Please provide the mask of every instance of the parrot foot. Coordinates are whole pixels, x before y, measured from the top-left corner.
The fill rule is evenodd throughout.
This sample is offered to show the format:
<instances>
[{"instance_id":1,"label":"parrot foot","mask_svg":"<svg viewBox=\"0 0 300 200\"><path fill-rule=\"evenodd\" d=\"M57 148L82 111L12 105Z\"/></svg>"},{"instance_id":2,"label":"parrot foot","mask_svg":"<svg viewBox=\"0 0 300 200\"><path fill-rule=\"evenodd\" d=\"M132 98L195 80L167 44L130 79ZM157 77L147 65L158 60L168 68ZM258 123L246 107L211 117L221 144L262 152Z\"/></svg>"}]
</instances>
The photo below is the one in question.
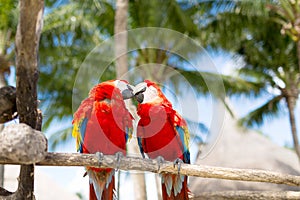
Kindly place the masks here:
<instances>
[{"instance_id":1,"label":"parrot foot","mask_svg":"<svg viewBox=\"0 0 300 200\"><path fill-rule=\"evenodd\" d=\"M158 171L160 171L161 163L162 165L165 161L163 157L161 156L159 156L156 158L158 167Z\"/></svg>"},{"instance_id":2,"label":"parrot foot","mask_svg":"<svg viewBox=\"0 0 300 200\"><path fill-rule=\"evenodd\" d=\"M102 162L104 158L104 154L101 152L96 152L95 154L98 158L98 163L100 167L102 164Z\"/></svg>"},{"instance_id":3,"label":"parrot foot","mask_svg":"<svg viewBox=\"0 0 300 200\"><path fill-rule=\"evenodd\" d=\"M120 164L121 160L122 156L123 158L123 153L122 152L118 152L115 154L116 160L116 171L120 170L119 169Z\"/></svg>"},{"instance_id":4,"label":"parrot foot","mask_svg":"<svg viewBox=\"0 0 300 200\"><path fill-rule=\"evenodd\" d=\"M173 165L174 169L176 164L177 166L178 172L178 176L180 174L181 164L184 163L180 158L178 158L173 162Z\"/></svg>"}]
</instances>

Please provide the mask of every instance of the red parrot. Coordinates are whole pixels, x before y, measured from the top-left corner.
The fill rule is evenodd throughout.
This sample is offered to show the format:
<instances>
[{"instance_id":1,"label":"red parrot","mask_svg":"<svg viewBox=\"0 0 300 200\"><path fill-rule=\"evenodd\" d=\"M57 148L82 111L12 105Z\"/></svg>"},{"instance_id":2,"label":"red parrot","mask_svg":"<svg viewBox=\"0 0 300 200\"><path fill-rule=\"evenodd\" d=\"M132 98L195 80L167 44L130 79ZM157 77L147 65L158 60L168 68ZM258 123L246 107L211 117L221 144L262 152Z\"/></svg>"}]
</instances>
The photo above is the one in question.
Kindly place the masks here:
<instances>
[{"instance_id":1,"label":"red parrot","mask_svg":"<svg viewBox=\"0 0 300 200\"><path fill-rule=\"evenodd\" d=\"M144 153L147 153L148 157L153 158L162 157L170 162L175 160L178 165L178 161L186 163L190 163L189 140L189 134L186 122L172 107L172 105L162 92L158 85L148 80L146 80L138 85L132 90L135 97L139 103L138 105L137 112L140 117L138 124L137 131L138 142L141 152L144 158ZM166 174L162 174L162 192L163 200L169 200L174 199L179 200L188 199L188 195L189 191L187 185L187 176L181 175L177 175L165 173Z\"/></svg>"},{"instance_id":2,"label":"red parrot","mask_svg":"<svg viewBox=\"0 0 300 200\"><path fill-rule=\"evenodd\" d=\"M133 95L130 87L126 81L120 80L111 80L109 81L103 82L95 86L90 90L88 98L82 101L78 109L74 114L72 135L76 138L76 142L77 150L81 153L93 153L100 152L104 154L115 154L119 152L123 153L124 156L126 152L126 142L131 136L133 127L132 122L133 118L125 106L124 100L132 97ZM89 175L90 183L90 200L108 200L113 199L114 195L115 182L114 175L115 170L111 168L104 168L86 167L87 173Z\"/></svg>"}]
</instances>

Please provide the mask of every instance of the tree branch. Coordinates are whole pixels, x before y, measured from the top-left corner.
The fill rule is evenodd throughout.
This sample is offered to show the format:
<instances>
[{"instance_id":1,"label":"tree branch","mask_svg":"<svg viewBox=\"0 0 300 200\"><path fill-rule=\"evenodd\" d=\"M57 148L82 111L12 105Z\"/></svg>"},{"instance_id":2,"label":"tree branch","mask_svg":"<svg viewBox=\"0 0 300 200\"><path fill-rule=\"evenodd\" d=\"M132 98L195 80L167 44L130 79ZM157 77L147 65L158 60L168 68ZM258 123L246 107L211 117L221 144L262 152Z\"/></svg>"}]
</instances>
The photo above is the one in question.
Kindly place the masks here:
<instances>
[{"instance_id":1,"label":"tree branch","mask_svg":"<svg viewBox=\"0 0 300 200\"><path fill-rule=\"evenodd\" d=\"M208 178L214 178L232 180L273 183L278 184L283 184L291 186L296 186L300 187L300 176L295 176L281 173L262 170L246 169L240 169L216 167L200 165L182 164L181 167L180 173L184 175ZM44 161L36 163L36 165L47 166L92 166L106 168L115 168L117 167L115 155L104 155L100 165L98 157L94 154L65 153L47 153ZM178 173L177 168L173 166L173 162L166 161L162 163L158 171L158 161L151 159L145 159L134 157L123 157L120 162L119 169L128 171L129 170L133 170L146 171L156 173L171 173L176 174ZM0 158L0 164L21 164L5 158Z\"/></svg>"},{"instance_id":2,"label":"tree branch","mask_svg":"<svg viewBox=\"0 0 300 200\"><path fill-rule=\"evenodd\" d=\"M300 192L290 191L219 191L215 192L204 192L190 199L193 200L200 200L204 199L209 200L245 200L249 199L254 200L267 200L265 199L272 200L277 200L281 199L290 200L300 199Z\"/></svg>"},{"instance_id":3,"label":"tree branch","mask_svg":"<svg viewBox=\"0 0 300 200\"><path fill-rule=\"evenodd\" d=\"M18 115L14 114L17 112L16 103L16 89L12 86L7 86L0 88L0 123L4 123L9 121L13 119Z\"/></svg>"},{"instance_id":4,"label":"tree branch","mask_svg":"<svg viewBox=\"0 0 300 200\"><path fill-rule=\"evenodd\" d=\"M20 10L19 21L17 29L15 42L16 60L16 104L20 122L28 124L33 128L36 128L37 118L38 118L37 107L37 84L39 72L38 69L38 55L39 43L43 22L44 0L20 0L19 6ZM16 193L14 194L16 199L23 199L30 200L35 199L33 194L34 188L34 165L21 165L18 188Z\"/></svg>"}]
</instances>

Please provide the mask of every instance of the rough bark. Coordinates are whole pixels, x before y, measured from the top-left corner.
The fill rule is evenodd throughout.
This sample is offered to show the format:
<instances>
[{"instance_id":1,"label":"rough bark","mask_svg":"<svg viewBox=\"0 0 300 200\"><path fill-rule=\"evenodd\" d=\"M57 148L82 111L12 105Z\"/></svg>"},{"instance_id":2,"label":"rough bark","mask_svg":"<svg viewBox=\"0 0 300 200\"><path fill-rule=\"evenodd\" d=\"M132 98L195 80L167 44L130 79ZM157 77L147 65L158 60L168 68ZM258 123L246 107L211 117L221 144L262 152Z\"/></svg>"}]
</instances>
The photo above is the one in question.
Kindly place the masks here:
<instances>
[{"instance_id":1,"label":"rough bark","mask_svg":"<svg viewBox=\"0 0 300 200\"><path fill-rule=\"evenodd\" d=\"M205 192L190 199L193 200L200 200L204 199L209 200L282 200L280 199L289 200L293 200L300 199L300 192L290 191L221 191L217 192Z\"/></svg>"},{"instance_id":2,"label":"rough bark","mask_svg":"<svg viewBox=\"0 0 300 200\"><path fill-rule=\"evenodd\" d=\"M17 108L19 115L20 122L23 122L29 125L34 129L36 125L37 113L37 84L39 72L38 69L38 55L39 41L42 27L42 23L43 9L44 4L43 0L21 0L20 3L20 14L16 37L16 71L17 75L16 79L17 91Z\"/></svg>"},{"instance_id":3,"label":"rough bark","mask_svg":"<svg viewBox=\"0 0 300 200\"><path fill-rule=\"evenodd\" d=\"M0 200L3 198L1 196L8 196L14 194L12 192L8 191L5 189L0 187L0 199Z\"/></svg>"},{"instance_id":4,"label":"rough bark","mask_svg":"<svg viewBox=\"0 0 300 200\"><path fill-rule=\"evenodd\" d=\"M38 66L38 52L40 36L42 28L43 18L44 0L20 0L20 10L19 21L17 29L15 45L16 55L16 84L17 88L16 99L17 108L20 122L25 123L34 128L36 128L38 115L37 110L37 96ZM18 190L14 195L16 199L34 199L34 165L22 165L20 172Z\"/></svg>"},{"instance_id":5,"label":"rough bark","mask_svg":"<svg viewBox=\"0 0 300 200\"><path fill-rule=\"evenodd\" d=\"M29 126L25 124L12 124L5 127L0 135L0 157L4 157L13 161L18 162L22 164L33 164L38 162L44 160L47 152L47 140L43 133L39 131L33 129Z\"/></svg>"},{"instance_id":6,"label":"rough bark","mask_svg":"<svg viewBox=\"0 0 300 200\"><path fill-rule=\"evenodd\" d=\"M173 162L166 161L161 164L159 170L157 160L151 159L145 159L134 157L123 157L120 159L120 163L117 167L116 157L112 155L104 155L104 156L100 163L98 157L94 154L65 153L47 153L45 160L44 160L35 164L37 165L46 166L92 166L106 168L117 168L128 171L133 170L146 171L156 173L167 173L178 174L178 168L173 166ZM180 171L180 174L205 178L213 178L231 180L274 183L300 187L300 176L297 176L264 170L246 169L241 169L218 167L199 165L186 164L182 163ZM0 158L0 164L21 164L18 162L14 162L5 158Z\"/></svg>"},{"instance_id":7,"label":"rough bark","mask_svg":"<svg viewBox=\"0 0 300 200\"><path fill-rule=\"evenodd\" d=\"M298 73L300 74L300 35L299 33L298 38L299 38L297 42L297 51L298 65L298 71L299 69ZM300 77L298 76L297 84L298 83L300 82ZM300 20L298 20L299 21L300 23Z\"/></svg>"},{"instance_id":8,"label":"rough bark","mask_svg":"<svg viewBox=\"0 0 300 200\"><path fill-rule=\"evenodd\" d=\"M289 119L292 135L293 140L294 148L300 162L300 150L299 139L297 134L297 130L295 116L295 112L296 98L292 96L288 96L286 99L289 115Z\"/></svg>"},{"instance_id":9,"label":"rough bark","mask_svg":"<svg viewBox=\"0 0 300 200\"><path fill-rule=\"evenodd\" d=\"M4 174L5 168L4 170L4 165L0 165L0 188L4 186ZM1 88L5 86L5 84L4 75L0 73L0 84ZM4 126L3 124L0 124L0 135L2 130L3 130ZM1 102L3 101L1 100L0 100ZM0 118L2 118L1 116Z\"/></svg>"},{"instance_id":10,"label":"rough bark","mask_svg":"<svg viewBox=\"0 0 300 200\"><path fill-rule=\"evenodd\" d=\"M0 123L4 123L14 119L18 115L14 114L17 112L16 105L16 90L14 87L10 86L0 87Z\"/></svg>"},{"instance_id":11,"label":"rough bark","mask_svg":"<svg viewBox=\"0 0 300 200\"><path fill-rule=\"evenodd\" d=\"M0 48L0 88L2 88L6 86L5 76L4 75L10 68L10 64L5 57L5 56L1 55L4 53L4 49ZM0 165L0 187L3 187L4 183L4 165ZM4 125L0 123L0 135L1 133L1 132L4 127ZM4 107L3 106L2 104L3 102L3 100L0 100L1 104L0 102L0 109ZM3 111L7 109L3 109L1 110L0 111L0 113L5 113L7 112ZM1 118L0 120L1 122L2 118L7 118L1 114L0 115L1 115L0 118ZM6 107L6 102L5 105L4 103L5 107ZM0 93L2 93L1 91Z\"/></svg>"},{"instance_id":12,"label":"rough bark","mask_svg":"<svg viewBox=\"0 0 300 200\"><path fill-rule=\"evenodd\" d=\"M4 183L4 174L5 168L4 170L4 165L0 165L0 190L3 189ZM1 192L0 195L1 197Z\"/></svg>"}]
</instances>

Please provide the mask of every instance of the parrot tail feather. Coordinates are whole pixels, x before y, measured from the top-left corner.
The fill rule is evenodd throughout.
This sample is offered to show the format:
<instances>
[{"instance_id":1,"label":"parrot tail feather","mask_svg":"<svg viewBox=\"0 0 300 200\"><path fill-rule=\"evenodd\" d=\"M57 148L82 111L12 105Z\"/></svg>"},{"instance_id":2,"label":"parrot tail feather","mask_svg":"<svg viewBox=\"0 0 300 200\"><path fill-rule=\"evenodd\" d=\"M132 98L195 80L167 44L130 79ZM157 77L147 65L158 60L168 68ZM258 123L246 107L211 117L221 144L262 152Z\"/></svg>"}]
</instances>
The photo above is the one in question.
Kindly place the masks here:
<instances>
[{"instance_id":1,"label":"parrot tail feather","mask_svg":"<svg viewBox=\"0 0 300 200\"><path fill-rule=\"evenodd\" d=\"M108 169L101 170L97 169L97 171L89 169L87 172L89 176L90 182L90 196L89 200L110 200L114 199L115 180L114 173L115 171L112 169L106 170Z\"/></svg>"},{"instance_id":2,"label":"parrot tail feather","mask_svg":"<svg viewBox=\"0 0 300 200\"><path fill-rule=\"evenodd\" d=\"M164 174L162 176L162 194L163 200L188 200L189 198L189 194L190 192L187 185L187 176L182 175Z\"/></svg>"}]
</instances>

